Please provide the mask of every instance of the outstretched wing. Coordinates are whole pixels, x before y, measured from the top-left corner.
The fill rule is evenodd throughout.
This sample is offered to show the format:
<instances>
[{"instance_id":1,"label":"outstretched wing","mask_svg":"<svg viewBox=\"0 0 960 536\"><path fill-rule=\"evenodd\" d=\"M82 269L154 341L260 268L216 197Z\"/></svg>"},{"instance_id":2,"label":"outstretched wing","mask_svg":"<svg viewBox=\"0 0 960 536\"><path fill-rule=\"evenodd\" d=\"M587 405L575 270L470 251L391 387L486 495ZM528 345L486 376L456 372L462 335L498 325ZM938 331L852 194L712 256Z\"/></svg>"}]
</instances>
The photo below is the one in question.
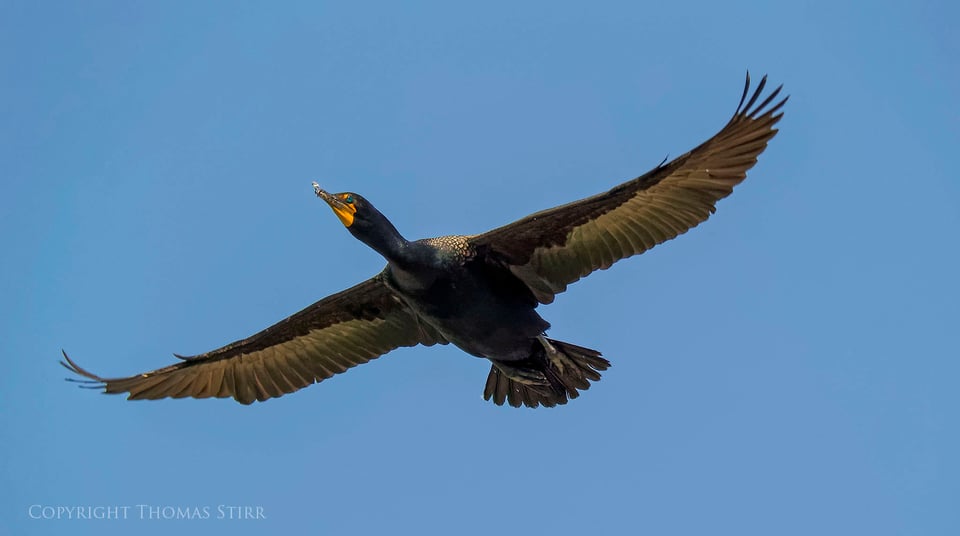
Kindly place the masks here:
<instances>
[{"instance_id":1,"label":"outstretched wing","mask_svg":"<svg viewBox=\"0 0 960 536\"><path fill-rule=\"evenodd\" d=\"M397 347L446 343L439 335L419 324L415 316L385 284L379 275L349 289L323 299L286 319L248 338L200 355L182 358L183 362L126 378L103 378L86 371L64 354L65 362L60 362L71 371L89 379L82 381L90 387L103 388L105 393L129 393L128 399L232 397L243 404L275 398L323 380L378 357Z\"/></svg>"},{"instance_id":2,"label":"outstretched wing","mask_svg":"<svg viewBox=\"0 0 960 536\"><path fill-rule=\"evenodd\" d=\"M770 105L781 91L780 86L759 103L766 81L765 76L749 99L750 78L748 73L740 104L730 121L714 136L691 151L635 179L619 185L604 193L531 215L518 221L471 238L470 243L477 251L504 262L531 290L540 302L549 303L570 284L598 269L606 269L618 260L641 253L677 236L704 221L714 212L716 202L730 194L734 186L740 183L777 131L774 126L782 116L780 112L787 98Z\"/></svg>"}]
</instances>

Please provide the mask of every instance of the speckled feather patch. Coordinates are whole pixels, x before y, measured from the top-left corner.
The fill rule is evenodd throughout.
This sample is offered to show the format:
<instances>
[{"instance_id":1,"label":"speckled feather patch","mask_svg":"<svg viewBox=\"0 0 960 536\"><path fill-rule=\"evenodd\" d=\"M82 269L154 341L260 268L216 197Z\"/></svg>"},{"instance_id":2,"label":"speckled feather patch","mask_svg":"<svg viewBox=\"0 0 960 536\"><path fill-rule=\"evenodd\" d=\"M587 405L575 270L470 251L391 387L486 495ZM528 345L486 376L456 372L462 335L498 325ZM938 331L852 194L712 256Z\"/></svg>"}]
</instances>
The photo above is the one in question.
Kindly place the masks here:
<instances>
[{"instance_id":1,"label":"speckled feather patch","mask_svg":"<svg viewBox=\"0 0 960 536\"><path fill-rule=\"evenodd\" d=\"M432 246L444 252L459 258L464 259L471 257L474 253L468 242L470 236L460 235L450 235L419 240L417 241Z\"/></svg>"}]
</instances>

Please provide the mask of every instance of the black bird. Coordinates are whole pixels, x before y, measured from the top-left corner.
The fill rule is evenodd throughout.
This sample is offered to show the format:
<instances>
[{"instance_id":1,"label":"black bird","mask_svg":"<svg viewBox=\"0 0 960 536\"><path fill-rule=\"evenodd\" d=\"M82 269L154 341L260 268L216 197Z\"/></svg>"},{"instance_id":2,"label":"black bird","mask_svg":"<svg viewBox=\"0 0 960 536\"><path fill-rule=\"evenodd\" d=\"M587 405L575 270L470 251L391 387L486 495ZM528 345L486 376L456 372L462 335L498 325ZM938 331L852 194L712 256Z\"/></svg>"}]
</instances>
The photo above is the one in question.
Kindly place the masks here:
<instances>
[{"instance_id":1,"label":"black bird","mask_svg":"<svg viewBox=\"0 0 960 536\"><path fill-rule=\"evenodd\" d=\"M64 366L88 380L77 380L110 393L129 393L129 399L232 397L244 405L282 396L367 362L398 347L452 343L465 352L492 361L483 396L498 405L554 407L576 397L610 365L600 352L545 337L550 324L537 314L537 305L551 303L568 285L619 260L643 252L705 221L715 209L715 203L731 193L775 134L787 97L771 105L783 86L760 100L766 81L765 76L749 98L749 74L735 115L717 134L693 150L607 192L535 214L483 234L408 241L367 199L356 193L329 194L314 183L316 195L327 202L351 234L387 259L386 269L365 282L326 298L250 337L206 353L182 359L180 363L126 378L102 378L83 369L64 354Z\"/></svg>"}]
</instances>

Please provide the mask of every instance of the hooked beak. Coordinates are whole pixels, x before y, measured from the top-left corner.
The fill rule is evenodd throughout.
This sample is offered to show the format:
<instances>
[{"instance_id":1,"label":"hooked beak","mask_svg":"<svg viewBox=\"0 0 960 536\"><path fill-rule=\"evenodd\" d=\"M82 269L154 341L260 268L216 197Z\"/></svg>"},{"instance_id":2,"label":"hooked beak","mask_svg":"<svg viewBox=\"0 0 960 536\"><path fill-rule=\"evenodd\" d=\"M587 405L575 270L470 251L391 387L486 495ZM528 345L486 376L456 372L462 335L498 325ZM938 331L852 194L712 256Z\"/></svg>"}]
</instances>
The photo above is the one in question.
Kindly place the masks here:
<instances>
[{"instance_id":1,"label":"hooked beak","mask_svg":"<svg viewBox=\"0 0 960 536\"><path fill-rule=\"evenodd\" d=\"M335 196L320 188L317 182L312 183L316 195L327 203L345 226L350 227L353 223L356 210L354 206L344 202Z\"/></svg>"}]
</instances>

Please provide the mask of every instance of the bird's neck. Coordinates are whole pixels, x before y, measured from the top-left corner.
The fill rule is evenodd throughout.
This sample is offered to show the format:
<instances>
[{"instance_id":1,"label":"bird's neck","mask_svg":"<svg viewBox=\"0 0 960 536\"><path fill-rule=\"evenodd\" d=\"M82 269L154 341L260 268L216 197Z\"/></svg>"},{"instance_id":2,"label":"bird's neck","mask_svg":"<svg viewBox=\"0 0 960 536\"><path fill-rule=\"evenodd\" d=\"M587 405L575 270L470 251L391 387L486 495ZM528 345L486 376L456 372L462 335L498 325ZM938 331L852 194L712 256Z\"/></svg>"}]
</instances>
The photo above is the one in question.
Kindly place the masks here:
<instances>
[{"instance_id":1,"label":"bird's neck","mask_svg":"<svg viewBox=\"0 0 960 536\"><path fill-rule=\"evenodd\" d=\"M377 232L357 234L355 236L386 259L389 263L401 267L411 267L427 252L420 251L424 246L417 242L412 242L405 239L393 225L385 218L377 227Z\"/></svg>"},{"instance_id":2,"label":"bird's neck","mask_svg":"<svg viewBox=\"0 0 960 536\"><path fill-rule=\"evenodd\" d=\"M416 274L426 267L431 267L436 261L436 249L420 241L408 241L397 232L394 234L377 236L374 240L365 243L383 256L391 266Z\"/></svg>"},{"instance_id":3,"label":"bird's neck","mask_svg":"<svg viewBox=\"0 0 960 536\"><path fill-rule=\"evenodd\" d=\"M388 222L385 222L377 231L372 233L364 232L356 232L357 230L353 228L350 229L351 233L358 239L389 260L393 257L400 254L404 246L408 241L401 235L393 225Z\"/></svg>"}]
</instances>

